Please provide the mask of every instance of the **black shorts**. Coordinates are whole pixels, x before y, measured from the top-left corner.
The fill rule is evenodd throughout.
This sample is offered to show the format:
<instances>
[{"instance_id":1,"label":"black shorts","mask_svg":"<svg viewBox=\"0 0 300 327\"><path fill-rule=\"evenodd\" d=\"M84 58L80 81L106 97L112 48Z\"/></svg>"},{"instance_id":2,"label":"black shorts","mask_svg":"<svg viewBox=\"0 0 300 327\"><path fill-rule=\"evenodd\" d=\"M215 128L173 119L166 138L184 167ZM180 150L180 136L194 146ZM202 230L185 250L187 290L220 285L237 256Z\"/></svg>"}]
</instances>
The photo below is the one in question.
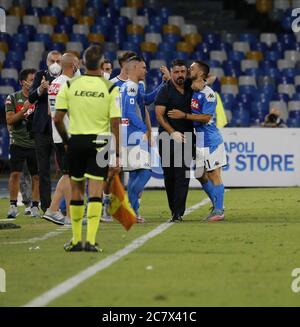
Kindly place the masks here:
<instances>
[{"instance_id":1,"label":"black shorts","mask_svg":"<svg viewBox=\"0 0 300 327\"><path fill-rule=\"evenodd\" d=\"M68 163L67 154L64 147L63 143L54 143L56 158L59 168L64 175L69 173L69 168Z\"/></svg>"},{"instance_id":2,"label":"black shorts","mask_svg":"<svg viewBox=\"0 0 300 327\"><path fill-rule=\"evenodd\" d=\"M109 166L108 161L104 167L100 167L97 163L97 157L98 151L101 146L95 144L95 140L97 139L97 135L72 135L68 143L68 151L67 151L69 167L69 174L72 180L77 181L81 181L87 178L98 180L106 180Z\"/></svg>"},{"instance_id":3,"label":"black shorts","mask_svg":"<svg viewBox=\"0 0 300 327\"><path fill-rule=\"evenodd\" d=\"M23 170L24 163L27 162L28 169L30 173L31 176L38 175L38 167L35 149L31 148L26 148L13 144L10 147L10 164L11 172L22 172Z\"/></svg>"}]
</instances>

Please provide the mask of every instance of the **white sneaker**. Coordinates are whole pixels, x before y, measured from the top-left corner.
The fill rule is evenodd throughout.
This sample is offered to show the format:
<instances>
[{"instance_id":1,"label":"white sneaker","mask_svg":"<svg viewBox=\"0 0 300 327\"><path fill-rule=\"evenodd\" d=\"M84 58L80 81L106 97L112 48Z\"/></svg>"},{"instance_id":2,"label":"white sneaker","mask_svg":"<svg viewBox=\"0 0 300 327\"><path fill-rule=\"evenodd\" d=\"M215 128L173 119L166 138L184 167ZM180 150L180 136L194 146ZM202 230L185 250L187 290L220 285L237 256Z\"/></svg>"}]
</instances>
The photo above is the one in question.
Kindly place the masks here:
<instances>
[{"instance_id":1,"label":"white sneaker","mask_svg":"<svg viewBox=\"0 0 300 327\"><path fill-rule=\"evenodd\" d=\"M24 214L25 215L30 216L31 214L31 207L29 206L27 207L25 207Z\"/></svg>"},{"instance_id":2,"label":"white sneaker","mask_svg":"<svg viewBox=\"0 0 300 327\"><path fill-rule=\"evenodd\" d=\"M44 215L43 214L43 218L56 224L60 225L64 225L65 223L65 218L63 214L59 211L53 212L48 209L47 209Z\"/></svg>"},{"instance_id":3,"label":"white sneaker","mask_svg":"<svg viewBox=\"0 0 300 327\"><path fill-rule=\"evenodd\" d=\"M10 205L9 212L8 210L7 217L9 219L16 219L16 218L18 214L18 210L17 206L13 205Z\"/></svg>"},{"instance_id":4,"label":"white sneaker","mask_svg":"<svg viewBox=\"0 0 300 327\"><path fill-rule=\"evenodd\" d=\"M31 207L31 212L30 216L35 218L39 218L40 216L40 212L38 207Z\"/></svg>"}]
</instances>

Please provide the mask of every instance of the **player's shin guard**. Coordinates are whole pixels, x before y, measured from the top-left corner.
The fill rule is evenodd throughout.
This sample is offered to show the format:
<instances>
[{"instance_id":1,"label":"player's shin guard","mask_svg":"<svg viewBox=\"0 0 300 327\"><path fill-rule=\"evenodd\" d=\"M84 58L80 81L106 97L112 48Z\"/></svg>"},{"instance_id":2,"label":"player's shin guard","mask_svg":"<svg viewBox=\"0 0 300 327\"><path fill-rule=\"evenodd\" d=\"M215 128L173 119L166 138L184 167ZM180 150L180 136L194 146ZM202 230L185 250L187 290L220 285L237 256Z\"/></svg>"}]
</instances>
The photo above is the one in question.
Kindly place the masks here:
<instances>
[{"instance_id":1,"label":"player's shin guard","mask_svg":"<svg viewBox=\"0 0 300 327\"><path fill-rule=\"evenodd\" d=\"M87 209L87 237L86 239L90 244L95 245L96 239L96 235L98 230L100 218L102 207L102 199L97 197L93 197L95 198L90 198L89 201Z\"/></svg>"},{"instance_id":2,"label":"player's shin guard","mask_svg":"<svg viewBox=\"0 0 300 327\"><path fill-rule=\"evenodd\" d=\"M82 240L82 221L84 213L84 201L82 200L77 201L75 200L71 200L70 203L70 213L72 225L72 230L73 234L72 243L75 244Z\"/></svg>"},{"instance_id":3,"label":"player's shin guard","mask_svg":"<svg viewBox=\"0 0 300 327\"><path fill-rule=\"evenodd\" d=\"M214 208L218 210L223 210L224 202L224 191L225 193L224 185L222 184L218 185L216 185L214 186L215 200L215 206Z\"/></svg>"},{"instance_id":4,"label":"player's shin guard","mask_svg":"<svg viewBox=\"0 0 300 327\"><path fill-rule=\"evenodd\" d=\"M215 207L215 203L214 190L214 186L212 182L213 181L208 180L206 183L202 183L202 187L205 192L211 201L213 206L214 207Z\"/></svg>"}]
</instances>

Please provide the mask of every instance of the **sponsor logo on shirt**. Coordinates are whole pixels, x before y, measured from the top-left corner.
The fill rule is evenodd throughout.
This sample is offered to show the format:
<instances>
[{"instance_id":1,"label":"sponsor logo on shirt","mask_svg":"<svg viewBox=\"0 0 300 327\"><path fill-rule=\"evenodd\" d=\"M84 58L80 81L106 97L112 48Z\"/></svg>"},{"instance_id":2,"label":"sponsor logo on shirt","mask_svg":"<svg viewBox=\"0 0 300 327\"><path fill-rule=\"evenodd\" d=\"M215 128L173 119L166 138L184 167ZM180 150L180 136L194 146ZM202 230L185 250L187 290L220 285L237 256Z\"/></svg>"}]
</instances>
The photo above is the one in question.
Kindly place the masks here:
<instances>
[{"instance_id":1,"label":"sponsor logo on shirt","mask_svg":"<svg viewBox=\"0 0 300 327\"><path fill-rule=\"evenodd\" d=\"M48 95L52 96L56 96L58 93L61 86L61 84L57 83L52 83L49 87L48 91Z\"/></svg>"},{"instance_id":2,"label":"sponsor logo on shirt","mask_svg":"<svg viewBox=\"0 0 300 327\"><path fill-rule=\"evenodd\" d=\"M199 110L199 101L193 98L191 104L191 108L195 110Z\"/></svg>"}]
</instances>

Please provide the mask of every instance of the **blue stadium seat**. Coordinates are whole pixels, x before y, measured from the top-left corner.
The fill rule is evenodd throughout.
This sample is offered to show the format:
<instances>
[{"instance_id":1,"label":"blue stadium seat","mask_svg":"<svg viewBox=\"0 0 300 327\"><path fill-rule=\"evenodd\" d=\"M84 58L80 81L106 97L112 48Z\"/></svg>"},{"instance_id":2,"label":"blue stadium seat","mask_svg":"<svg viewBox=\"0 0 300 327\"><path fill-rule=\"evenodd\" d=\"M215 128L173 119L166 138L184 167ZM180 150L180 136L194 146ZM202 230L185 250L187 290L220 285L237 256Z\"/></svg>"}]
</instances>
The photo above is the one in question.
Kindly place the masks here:
<instances>
[{"instance_id":1,"label":"blue stadium seat","mask_svg":"<svg viewBox=\"0 0 300 327\"><path fill-rule=\"evenodd\" d=\"M155 25L156 24L152 25L149 25L145 26L144 31L146 33L161 33L161 29L162 29L160 25Z\"/></svg>"},{"instance_id":2,"label":"blue stadium seat","mask_svg":"<svg viewBox=\"0 0 300 327\"><path fill-rule=\"evenodd\" d=\"M16 51L8 51L6 55L6 59L14 61L19 61L21 62L24 58L24 52Z\"/></svg>"},{"instance_id":3,"label":"blue stadium seat","mask_svg":"<svg viewBox=\"0 0 300 327\"><path fill-rule=\"evenodd\" d=\"M265 69L272 68L277 68L277 63L275 61L269 60L262 60L264 61L260 61L259 66L264 72Z\"/></svg>"},{"instance_id":4,"label":"blue stadium seat","mask_svg":"<svg viewBox=\"0 0 300 327\"><path fill-rule=\"evenodd\" d=\"M20 89L20 85L14 80L16 79L10 78L5 78L1 79L0 85L5 86L12 86L15 90L16 91Z\"/></svg>"},{"instance_id":5,"label":"blue stadium seat","mask_svg":"<svg viewBox=\"0 0 300 327\"><path fill-rule=\"evenodd\" d=\"M190 58L194 60L200 60L205 61L209 60L209 53L207 52L204 53L200 51L195 51L191 54Z\"/></svg>"},{"instance_id":6,"label":"blue stadium seat","mask_svg":"<svg viewBox=\"0 0 300 327\"><path fill-rule=\"evenodd\" d=\"M208 60L207 63L211 69L212 68L221 67L221 63L219 61L215 60Z\"/></svg>"},{"instance_id":7,"label":"blue stadium seat","mask_svg":"<svg viewBox=\"0 0 300 327\"><path fill-rule=\"evenodd\" d=\"M230 51L232 51L232 44L225 42L219 42L221 43L215 42L210 45L210 49L213 50L219 50L224 51L228 53Z\"/></svg>"},{"instance_id":8,"label":"blue stadium seat","mask_svg":"<svg viewBox=\"0 0 300 327\"><path fill-rule=\"evenodd\" d=\"M250 43L250 47L251 51L259 51L263 53L269 49L267 45L267 44L260 42L253 42L255 43Z\"/></svg>"},{"instance_id":9,"label":"blue stadium seat","mask_svg":"<svg viewBox=\"0 0 300 327\"><path fill-rule=\"evenodd\" d=\"M52 41L49 34L47 34L37 33L34 37L34 41L39 41L44 43L47 49L50 49L52 45Z\"/></svg>"},{"instance_id":10,"label":"blue stadium seat","mask_svg":"<svg viewBox=\"0 0 300 327\"><path fill-rule=\"evenodd\" d=\"M133 51L139 53L140 51L139 45L137 43L129 42L123 42L122 45L122 50L128 50Z\"/></svg>"},{"instance_id":11,"label":"blue stadium seat","mask_svg":"<svg viewBox=\"0 0 300 327\"><path fill-rule=\"evenodd\" d=\"M154 59L164 60L168 61L172 60L173 55L172 52L173 51L157 51L154 55Z\"/></svg>"},{"instance_id":12,"label":"blue stadium seat","mask_svg":"<svg viewBox=\"0 0 300 327\"><path fill-rule=\"evenodd\" d=\"M245 73L245 75L255 76L257 78L263 75L263 71L259 68L247 68L244 73Z\"/></svg>"},{"instance_id":13,"label":"blue stadium seat","mask_svg":"<svg viewBox=\"0 0 300 327\"><path fill-rule=\"evenodd\" d=\"M64 52L66 49L65 44L61 42L52 42L52 49L55 50L62 52Z\"/></svg>"},{"instance_id":14,"label":"blue stadium seat","mask_svg":"<svg viewBox=\"0 0 300 327\"><path fill-rule=\"evenodd\" d=\"M180 59L186 61L189 59L190 55L188 52L180 51L175 51L174 53L173 51L173 56L172 60L176 59Z\"/></svg>"},{"instance_id":15,"label":"blue stadium seat","mask_svg":"<svg viewBox=\"0 0 300 327\"><path fill-rule=\"evenodd\" d=\"M145 61L147 66L149 65L150 60L153 60L154 58L154 54L152 52L148 52L145 51L141 52L141 55Z\"/></svg>"},{"instance_id":16,"label":"blue stadium seat","mask_svg":"<svg viewBox=\"0 0 300 327\"><path fill-rule=\"evenodd\" d=\"M281 72L283 75L283 76L292 78L293 80L297 74L298 76L296 69L294 68L285 68L281 70Z\"/></svg>"},{"instance_id":17,"label":"blue stadium seat","mask_svg":"<svg viewBox=\"0 0 300 327\"><path fill-rule=\"evenodd\" d=\"M216 45L221 43L221 39L220 34L216 33L215 33L209 32L211 33L204 33L203 37L203 41L211 46L216 46Z\"/></svg>"},{"instance_id":18,"label":"blue stadium seat","mask_svg":"<svg viewBox=\"0 0 300 327\"><path fill-rule=\"evenodd\" d=\"M300 107L299 110L293 110L289 111L289 118L295 119L299 119L300 121Z\"/></svg>"},{"instance_id":19,"label":"blue stadium seat","mask_svg":"<svg viewBox=\"0 0 300 327\"><path fill-rule=\"evenodd\" d=\"M258 92L261 93L265 94L266 95L271 99L276 90L276 89L275 85L271 84L267 84L263 85L260 85L258 88Z\"/></svg>"},{"instance_id":20,"label":"blue stadium seat","mask_svg":"<svg viewBox=\"0 0 300 327\"><path fill-rule=\"evenodd\" d=\"M300 93L296 93L292 96L291 100L294 101L300 101Z\"/></svg>"},{"instance_id":21,"label":"blue stadium seat","mask_svg":"<svg viewBox=\"0 0 300 327\"><path fill-rule=\"evenodd\" d=\"M76 23L76 19L74 17L70 16L64 16L58 19L58 24L69 26L72 31L72 26Z\"/></svg>"},{"instance_id":22,"label":"blue stadium seat","mask_svg":"<svg viewBox=\"0 0 300 327\"><path fill-rule=\"evenodd\" d=\"M240 41L245 42L253 43L257 42L257 36L255 34L251 33L241 33L239 39Z\"/></svg>"},{"instance_id":23,"label":"blue stadium seat","mask_svg":"<svg viewBox=\"0 0 300 327\"><path fill-rule=\"evenodd\" d=\"M110 0L109 3L109 7L112 8L117 9L117 11L120 7L124 7L126 5L126 1L124 0ZM97 4L98 2L101 3L101 1L95 0L89 0L88 3L88 4L92 3Z\"/></svg>"},{"instance_id":24,"label":"blue stadium seat","mask_svg":"<svg viewBox=\"0 0 300 327\"><path fill-rule=\"evenodd\" d=\"M99 25L103 27L109 28L113 25L112 24L111 20L104 16L99 16L95 17L95 25ZM127 22L128 18L126 17L118 17L117 21L115 22L117 25L124 26L123 24L120 24L120 22Z\"/></svg>"},{"instance_id":25,"label":"blue stadium seat","mask_svg":"<svg viewBox=\"0 0 300 327\"><path fill-rule=\"evenodd\" d=\"M292 23L294 19L292 16L288 16L286 15L282 18L281 23L281 25L283 29L287 32L291 32L292 31L291 29Z\"/></svg>"},{"instance_id":26,"label":"blue stadium seat","mask_svg":"<svg viewBox=\"0 0 300 327\"><path fill-rule=\"evenodd\" d=\"M278 76L277 81L278 84L293 84L294 82L294 77L287 76L285 75L280 75L282 76Z\"/></svg>"},{"instance_id":27,"label":"blue stadium seat","mask_svg":"<svg viewBox=\"0 0 300 327\"><path fill-rule=\"evenodd\" d=\"M210 48L209 44L208 44L204 42L203 42L201 43L200 43L197 45L195 50L201 52L201 53L205 53L209 54L210 50Z\"/></svg>"},{"instance_id":28,"label":"blue stadium seat","mask_svg":"<svg viewBox=\"0 0 300 327\"><path fill-rule=\"evenodd\" d=\"M283 46L285 51L286 50L294 49L296 41L295 37L293 33L280 33L278 36L278 40Z\"/></svg>"},{"instance_id":29,"label":"blue stadium seat","mask_svg":"<svg viewBox=\"0 0 300 327\"><path fill-rule=\"evenodd\" d=\"M145 7L141 7L143 8L138 8L137 13L140 16L146 16L150 19L156 15L157 15L157 13L155 9L153 8Z\"/></svg>"},{"instance_id":30,"label":"blue stadium seat","mask_svg":"<svg viewBox=\"0 0 300 327\"><path fill-rule=\"evenodd\" d=\"M20 24L22 25L19 25L18 29L18 33L21 34L26 35L30 41L32 40L34 35L36 32L36 28L32 25L26 25Z\"/></svg>"},{"instance_id":31,"label":"blue stadium seat","mask_svg":"<svg viewBox=\"0 0 300 327\"><path fill-rule=\"evenodd\" d=\"M275 92L272 97L272 101L283 101L287 103L289 101L289 97L288 95L283 93L279 93Z\"/></svg>"},{"instance_id":32,"label":"blue stadium seat","mask_svg":"<svg viewBox=\"0 0 300 327\"><path fill-rule=\"evenodd\" d=\"M239 61L243 60L244 58L245 60L245 54L243 52L239 51L229 51L228 56L228 60Z\"/></svg>"},{"instance_id":33,"label":"blue stadium seat","mask_svg":"<svg viewBox=\"0 0 300 327\"><path fill-rule=\"evenodd\" d=\"M163 41L167 43L175 44L181 40L181 37L178 35L176 34L166 33L164 34L163 35Z\"/></svg>"},{"instance_id":34,"label":"blue stadium seat","mask_svg":"<svg viewBox=\"0 0 300 327\"><path fill-rule=\"evenodd\" d=\"M232 110L234 103L235 99L234 95L229 93L225 93L220 95L223 105L226 110Z\"/></svg>"},{"instance_id":35,"label":"blue stadium seat","mask_svg":"<svg viewBox=\"0 0 300 327\"><path fill-rule=\"evenodd\" d=\"M106 51L104 52L104 56L107 60L108 59L112 62L117 59L117 57L116 52L112 51Z\"/></svg>"},{"instance_id":36,"label":"blue stadium seat","mask_svg":"<svg viewBox=\"0 0 300 327\"><path fill-rule=\"evenodd\" d=\"M159 11L159 16L163 18L165 22L166 24L167 22L168 18L171 14L171 12L169 8L165 7L161 7Z\"/></svg>"},{"instance_id":37,"label":"blue stadium seat","mask_svg":"<svg viewBox=\"0 0 300 327\"><path fill-rule=\"evenodd\" d=\"M251 93L250 94L248 93L239 93L235 98L235 102L238 103L244 103L246 107L244 108L247 108L250 112L250 107L252 100L253 102L253 97Z\"/></svg>"},{"instance_id":38,"label":"blue stadium seat","mask_svg":"<svg viewBox=\"0 0 300 327\"><path fill-rule=\"evenodd\" d=\"M59 19L64 16L61 10L59 9L61 8L49 6L48 7L44 9L44 15L49 16L54 16L58 18L56 19Z\"/></svg>"},{"instance_id":39,"label":"blue stadium seat","mask_svg":"<svg viewBox=\"0 0 300 327\"><path fill-rule=\"evenodd\" d=\"M101 12L101 16L108 17L110 20L115 21L119 16L119 11L113 8L109 8L111 7L107 8L105 8L107 9Z\"/></svg>"},{"instance_id":40,"label":"blue stadium seat","mask_svg":"<svg viewBox=\"0 0 300 327\"><path fill-rule=\"evenodd\" d=\"M245 110L240 108L232 111L232 120L236 123L233 123L237 126L242 127L248 127L250 124L250 112L247 110Z\"/></svg>"},{"instance_id":41,"label":"blue stadium seat","mask_svg":"<svg viewBox=\"0 0 300 327\"><path fill-rule=\"evenodd\" d=\"M161 74L162 75L159 69L151 68L153 69L149 69L148 73L148 77L151 78L161 78Z\"/></svg>"},{"instance_id":42,"label":"blue stadium seat","mask_svg":"<svg viewBox=\"0 0 300 327\"><path fill-rule=\"evenodd\" d=\"M120 68L114 68L111 75L111 79L119 75L120 73Z\"/></svg>"},{"instance_id":43,"label":"blue stadium seat","mask_svg":"<svg viewBox=\"0 0 300 327\"><path fill-rule=\"evenodd\" d=\"M127 41L130 42L135 43L139 45L140 45L140 43L144 41L144 35L140 34L133 34L129 33L128 35L127 33Z\"/></svg>"},{"instance_id":44,"label":"blue stadium seat","mask_svg":"<svg viewBox=\"0 0 300 327\"><path fill-rule=\"evenodd\" d=\"M29 7L28 9L27 7L26 13L27 15L31 15L40 17L44 15L44 8L36 7Z\"/></svg>"},{"instance_id":45,"label":"blue stadium seat","mask_svg":"<svg viewBox=\"0 0 300 327\"><path fill-rule=\"evenodd\" d=\"M154 25L160 27L161 29L164 24L167 24L168 20L168 19L158 15L157 16L151 17L149 21L149 25Z\"/></svg>"},{"instance_id":46,"label":"blue stadium seat","mask_svg":"<svg viewBox=\"0 0 300 327\"><path fill-rule=\"evenodd\" d=\"M266 51L264 55L265 60L276 61L277 63L277 60L283 58L283 51L273 50L269 51Z\"/></svg>"},{"instance_id":47,"label":"blue stadium seat","mask_svg":"<svg viewBox=\"0 0 300 327\"><path fill-rule=\"evenodd\" d=\"M172 43L172 44L161 42L158 46L158 51L169 52L177 51L176 50L176 44Z\"/></svg>"},{"instance_id":48,"label":"blue stadium seat","mask_svg":"<svg viewBox=\"0 0 300 327\"><path fill-rule=\"evenodd\" d=\"M57 24L54 29L55 33L60 33L71 34L72 30L72 26L71 25Z\"/></svg>"},{"instance_id":49,"label":"blue stadium seat","mask_svg":"<svg viewBox=\"0 0 300 327\"><path fill-rule=\"evenodd\" d=\"M281 42L280 41L272 43L271 47L269 48L273 51L278 51L282 53L286 50L285 45Z\"/></svg>"},{"instance_id":50,"label":"blue stadium seat","mask_svg":"<svg viewBox=\"0 0 300 327\"><path fill-rule=\"evenodd\" d=\"M107 26L99 24L94 24L93 26L92 24L90 31L92 32L90 33L102 34L106 37L108 36L109 32L108 33L109 29Z\"/></svg>"},{"instance_id":51,"label":"blue stadium seat","mask_svg":"<svg viewBox=\"0 0 300 327\"><path fill-rule=\"evenodd\" d=\"M242 93L248 94L252 94L256 93L257 89L254 85L240 85L239 88L239 92Z\"/></svg>"},{"instance_id":52,"label":"blue stadium seat","mask_svg":"<svg viewBox=\"0 0 300 327\"><path fill-rule=\"evenodd\" d=\"M83 46L83 48L87 48L89 44L89 42L86 36L87 35L75 33L71 33L73 34L70 34L69 38L71 42L81 42Z\"/></svg>"},{"instance_id":53,"label":"blue stadium seat","mask_svg":"<svg viewBox=\"0 0 300 327\"><path fill-rule=\"evenodd\" d=\"M276 68L266 68L263 72L263 74L277 79L281 75L278 69Z\"/></svg>"},{"instance_id":54,"label":"blue stadium seat","mask_svg":"<svg viewBox=\"0 0 300 327\"><path fill-rule=\"evenodd\" d=\"M287 122L288 127L293 128L299 128L300 126L300 118L289 118L288 117Z\"/></svg>"},{"instance_id":55,"label":"blue stadium seat","mask_svg":"<svg viewBox=\"0 0 300 327\"><path fill-rule=\"evenodd\" d=\"M6 58L4 62L3 63L3 68L14 68L18 70L21 70L21 61L9 59L10 58Z\"/></svg>"}]
</instances>

